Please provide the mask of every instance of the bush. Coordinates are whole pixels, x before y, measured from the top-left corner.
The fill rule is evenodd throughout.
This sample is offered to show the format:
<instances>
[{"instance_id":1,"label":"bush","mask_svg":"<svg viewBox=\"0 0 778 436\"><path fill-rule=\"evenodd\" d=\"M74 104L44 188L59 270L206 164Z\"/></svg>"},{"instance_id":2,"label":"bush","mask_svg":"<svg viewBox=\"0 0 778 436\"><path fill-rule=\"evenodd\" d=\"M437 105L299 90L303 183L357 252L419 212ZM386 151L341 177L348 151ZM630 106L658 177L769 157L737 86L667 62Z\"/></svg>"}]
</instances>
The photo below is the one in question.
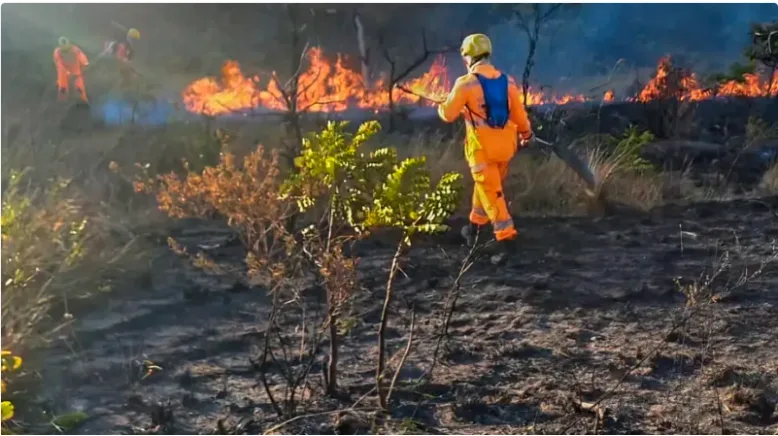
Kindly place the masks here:
<instances>
[{"instance_id":1,"label":"bush","mask_svg":"<svg viewBox=\"0 0 778 436\"><path fill-rule=\"evenodd\" d=\"M632 125L626 130L621 138L617 140L612 152L609 157L612 160L618 162L619 166L629 171L645 172L653 169L653 166L646 160L642 156L643 147L648 144L655 141L655 137L650 131L644 131L640 132L637 126Z\"/></svg>"},{"instance_id":2,"label":"bush","mask_svg":"<svg viewBox=\"0 0 778 436\"><path fill-rule=\"evenodd\" d=\"M302 301L302 293L293 290L295 279L305 276L300 259L304 259L327 294L327 316L319 328L313 327L312 331L328 330L330 338L329 364L324 383L329 394L337 395L338 329L341 311L356 289L356 259L346 255L346 244L365 237L378 228L401 229L397 252L392 262L379 335L378 393L384 407L389 394L382 387L384 365L383 336L388 320L387 310L391 299L391 283L398 268L401 249L410 245L414 234L438 232L445 229L443 222L451 213L460 198L459 173L444 174L437 186L432 187L425 157L399 160L396 149L384 148L367 153L361 148L381 127L376 121L362 124L354 135L346 134L347 123L331 123L325 129L304 139L300 155L294 160L295 169L283 183L279 175L277 153L266 156L261 146L245 158L242 165L236 165L234 156L224 145L218 165L198 171L190 171L182 178L173 173L151 178L146 175L136 182L136 191L153 193L163 211L174 217L194 216L223 219L237 231L248 253L246 258L250 276L263 279L274 294L274 305L269 328L278 329L278 317L283 315L277 302L279 293L292 292L283 301ZM265 377L263 383L279 416L290 416L295 412L295 392L317 355L321 337L315 336L309 343L310 352L301 352L298 361L311 362L294 374L287 372L287 394L283 406L277 404ZM301 230L289 226L290 206L296 204L305 225ZM263 368L273 348L268 340L259 363Z\"/></svg>"},{"instance_id":3,"label":"bush","mask_svg":"<svg viewBox=\"0 0 778 436\"><path fill-rule=\"evenodd\" d=\"M459 200L461 190L458 173L445 173L433 189L425 157L399 159L396 149L384 148L368 153L361 153L360 146L378 131L380 126L376 121L361 124L355 136L348 141L344 132L346 123L330 123L322 133L304 142L302 154L295 162L298 172L290 181L291 190L298 192L297 199L303 211L320 200L327 202L329 212L328 231L330 235L334 223L347 224L362 235L376 228L392 228L401 230L401 236L391 263L378 334L378 358L376 370L376 387L381 407L387 410L393 382L388 391L384 388L385 366L385 332L388 325L389 309L392 298L392 283L400 264L400 258L403 248L411 245L411 238L418 233L435 233L446 229L442 222L453 213ZM331 344L336 341L337 331L333 326L338 322L331 318Z\"/></svg>"},{"instance_id":4,"label":"bush","mask_svg":"<svg viewBox=\"0 0 778 436\"><path fill-rule=\"evenodd\" d=\"M3 268L2 317L3 345L10 348L28 339L45 317L50 306L55 298L56 281L63 275L74 268L84 255L88 221L76 200L60 195L69 182L62 180L53 181L46 189L34 190L22 184L25 172L12 171L7 189L3 196L2 209L2 264Z\"/></svg>"}]
</instances>

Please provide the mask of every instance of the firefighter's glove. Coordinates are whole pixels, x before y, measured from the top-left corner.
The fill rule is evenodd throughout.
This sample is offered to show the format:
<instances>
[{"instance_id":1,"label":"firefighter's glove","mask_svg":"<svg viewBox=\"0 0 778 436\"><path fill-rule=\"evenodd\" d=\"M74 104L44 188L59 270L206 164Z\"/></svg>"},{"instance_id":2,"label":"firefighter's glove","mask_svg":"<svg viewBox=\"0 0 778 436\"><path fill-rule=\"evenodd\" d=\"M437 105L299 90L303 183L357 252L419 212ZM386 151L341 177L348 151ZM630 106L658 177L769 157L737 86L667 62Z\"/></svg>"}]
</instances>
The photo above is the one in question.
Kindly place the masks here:
<instances>
[{"instance_id":1,"label":"firefighter's glove","mask_svg":"<svg viewBox=\"0 0 778 436\"><path fill-rule=\"evenodd\" d=\"M529 146L534 138L534 133L530 131L528 135L520 135L519 142L519 146L521 149L526 148Z\"/></svg>"}]
</instances>

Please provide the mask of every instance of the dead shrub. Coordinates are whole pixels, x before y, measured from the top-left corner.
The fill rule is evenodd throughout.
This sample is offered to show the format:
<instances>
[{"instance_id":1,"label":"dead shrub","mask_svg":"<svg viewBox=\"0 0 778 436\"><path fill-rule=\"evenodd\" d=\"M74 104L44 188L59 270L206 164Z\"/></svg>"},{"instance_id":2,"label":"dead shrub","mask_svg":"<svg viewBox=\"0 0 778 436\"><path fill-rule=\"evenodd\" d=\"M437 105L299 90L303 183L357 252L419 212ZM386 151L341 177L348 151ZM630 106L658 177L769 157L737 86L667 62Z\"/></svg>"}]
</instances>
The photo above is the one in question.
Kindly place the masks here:
<instances>
[{"instance_id":1,"label":"dead shrub","mask_svg":"<svg viewBox=\"0 0 778 436\"><path fill-rule=\"evenodd\" d=\"M287 227L288 218L292 215L294 203L280 196L282 180L279 171L279 155L277 151L268 152L260 145L238 163L234 154L228 150L229 141L224 140L218 164L194 171L184 162L187 173L182 176L172 172L151 178L143 172L134 183L136 191L154 195L162 211L175 218L195 217L224 220L237 234L246 251L246 264L249 281L264 286L273 302L261 351L255 363L262 383L272 405L279 416L289 417L294 415L300 402L310 400L305 394L308 386L308 377L321 347L326 319L318 310L308 310L317 300L315 293L305 292L311 286L306 274L305 259L299 242ZM271 380L274 374L282 378L284 386L279 389ZM169 243L181 254L189 256L173 239ZM199 252L192 260L197 262L202 260Z\"/></svg>"}]
</instances>

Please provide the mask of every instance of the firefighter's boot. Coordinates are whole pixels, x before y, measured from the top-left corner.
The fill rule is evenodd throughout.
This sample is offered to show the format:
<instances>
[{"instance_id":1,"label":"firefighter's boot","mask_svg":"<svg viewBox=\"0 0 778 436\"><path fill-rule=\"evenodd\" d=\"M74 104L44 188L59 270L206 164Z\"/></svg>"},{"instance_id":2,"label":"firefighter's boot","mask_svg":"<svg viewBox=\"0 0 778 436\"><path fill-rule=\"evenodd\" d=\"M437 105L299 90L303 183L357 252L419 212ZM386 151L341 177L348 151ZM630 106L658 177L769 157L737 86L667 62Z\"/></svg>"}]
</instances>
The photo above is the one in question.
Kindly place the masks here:
<instances>
[{"instance_id":1,"label":"firefighter's boot","mask_svg":"<svg viewBox=\"0 0 778 436\"><path fill-rule=\"evenodd\" d=\"M465 226L461 228L461 236L465 239L467 247L471 247L475 245L478 239L479 234L484 226L477 225L472 222Z\"/></svg>"},{"instance_id":2,"label":"firefighter's boot","mask_svg":"<svg viewBox=\"0 0 778 436\"><path fill-rule=\"evenodd\" d=\"M516 255L517 249L517 237L516 238L497 241L496 251L490 258L491 263L496 266L503 265L507 262L507 260Z\"/></svg>"}]
</instances>

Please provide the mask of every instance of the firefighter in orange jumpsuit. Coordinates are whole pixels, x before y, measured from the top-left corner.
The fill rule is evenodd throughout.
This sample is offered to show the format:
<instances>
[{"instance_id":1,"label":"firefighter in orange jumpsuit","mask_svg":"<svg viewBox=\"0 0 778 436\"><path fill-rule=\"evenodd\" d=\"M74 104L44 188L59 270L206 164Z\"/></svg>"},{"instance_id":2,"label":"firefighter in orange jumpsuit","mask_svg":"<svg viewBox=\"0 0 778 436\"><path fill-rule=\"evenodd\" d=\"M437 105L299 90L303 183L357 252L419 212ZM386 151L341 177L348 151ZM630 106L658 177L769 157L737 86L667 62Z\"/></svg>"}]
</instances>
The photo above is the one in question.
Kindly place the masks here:
<instances>
[{"instance_id":1,"label":"firefighter in orange jumpsuit","mask_svg":"<svg viewBox=\"0 0 778 436\"><path fill-rule=\"evenodd\" d=\"M73 44L66 37L60 37L58 41L58 47L54 49L53 57L57 72L58 100L67 100L69 92L71 76L75 77L75 87L84 102L88 102L85 87L82 68L87 67L89 63L87 57L79 47Z\"/></svg>"},{"instance_id":2,"label":"firefighter in orange jumpsuit","mask_svg":"<svg viewBox=\"0 0 778 436\"><path fill-rule=\"evenodd\" d=\"M469 245L473 245L481 228L491 222L500 250L490 258L494 264L501 264L515 249L515 240L518 235L504 197L502 182L507 174L509 163L519 148L527 145L533 135L528 117L521 100L521 93L514 80L491 65L492 44L488 37L482 34L474 34L464 38L460 51L469 73L458 78L446 101L438 106L438 115L446 122L453 122L462 114L466 123L465 156L475 183L469 220L470 224L462 229L462 235Z\"/></svg>"},{"instance_id":3,"label":"firefighter in orange jumpsuit","mask_svg":"<svg viewBox=\"0 0 778 436\"><path fill-rule=\"evenodd\" d=\"M103 51L99 57L109 55L115 58L118 62L118 67L120 75L122 88L127 89L131 88L136 74L131 65L135 52L133 41L140 40L140 33L136 28L131 28L124 34L118 35L115 39L105 42Z\"/></svg>"}]
</instances>

